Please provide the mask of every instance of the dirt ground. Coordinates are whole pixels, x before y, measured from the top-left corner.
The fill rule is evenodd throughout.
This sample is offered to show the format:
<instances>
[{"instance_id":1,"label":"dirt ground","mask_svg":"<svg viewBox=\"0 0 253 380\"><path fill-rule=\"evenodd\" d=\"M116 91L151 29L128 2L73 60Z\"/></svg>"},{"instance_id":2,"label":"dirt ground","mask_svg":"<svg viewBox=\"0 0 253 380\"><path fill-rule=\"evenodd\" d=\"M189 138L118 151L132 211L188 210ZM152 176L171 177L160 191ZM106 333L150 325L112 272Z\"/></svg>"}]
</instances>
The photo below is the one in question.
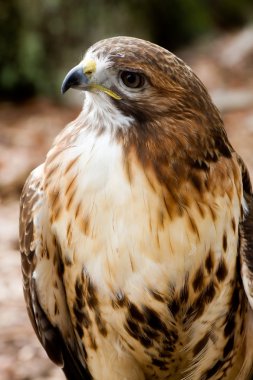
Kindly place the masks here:
<instances>
[{"instance_id":1,"label":"dirt ground","mask_svg":"<svg viewBox=\"0 0 253 380\"><path fill-rule=\"evenodd\" d=\"M62 128L78 114L80 107L76 106L61 106L44 99L37 99L22 105L17 105L4 103L0 104L0 380L59 380L64 378L60 370L50 363L33 332L28 319L23 299L18 246L18 199L23 184L30 170L43 161L53 139ZM253 175L253 29L249 27L236 33L215 38L200 42L196 45L178 53L194 70L208 88L215 103L221 111L230 140L235 149L240 153Z\"/></svg>"}]
</instances>

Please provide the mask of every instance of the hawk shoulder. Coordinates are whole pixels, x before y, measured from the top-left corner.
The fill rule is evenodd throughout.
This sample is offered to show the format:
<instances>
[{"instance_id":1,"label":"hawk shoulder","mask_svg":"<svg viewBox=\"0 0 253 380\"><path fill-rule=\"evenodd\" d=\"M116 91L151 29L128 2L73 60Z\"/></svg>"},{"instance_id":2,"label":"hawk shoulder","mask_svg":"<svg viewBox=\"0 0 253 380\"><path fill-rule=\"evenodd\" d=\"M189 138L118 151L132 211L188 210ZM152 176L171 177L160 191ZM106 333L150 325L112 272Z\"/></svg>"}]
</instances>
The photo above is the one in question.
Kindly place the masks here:
<instances>
[{"instance_id":1,"label":"hawk shoulder","mask_svg":"<svg viewBox=\"0 0 253 380\"><path fill-rule=\"evenodd\" d=\"M43 211L43 164L32 172L25 183L21 196L20 207L20 221L19 225L20 231L20 243L21 261L23 280L23 288L28 314L36 335L52 361L59 366L62 367L67 379L86 380L91 380L91 376L75 354L70 344L65 341L58 328L51 323L45 311L42 306L38 293L38 280L36 271L37 263L43 261L43 256L49 255L43 236L42 230L43 228L41 220Z\"/></svg>"}]
</instances>

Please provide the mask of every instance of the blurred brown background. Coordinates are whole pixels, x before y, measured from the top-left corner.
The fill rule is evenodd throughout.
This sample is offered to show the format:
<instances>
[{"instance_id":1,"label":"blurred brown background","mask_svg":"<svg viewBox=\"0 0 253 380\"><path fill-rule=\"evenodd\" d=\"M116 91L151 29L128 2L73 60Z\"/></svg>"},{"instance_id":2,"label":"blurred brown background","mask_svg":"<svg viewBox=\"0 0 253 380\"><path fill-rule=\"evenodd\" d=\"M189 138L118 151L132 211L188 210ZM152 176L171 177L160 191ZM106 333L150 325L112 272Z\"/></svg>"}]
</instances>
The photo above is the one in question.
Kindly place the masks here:
<instances>
[{"instance_id":1,"label":"blurred brown background","mask_svg":"<svg viewBox=\"0 0 253 380\"><path fill-rule=\"evenodd\" d=\"M0 380L64 380L61 371L52 365L39 345L28 320L23 299L18 248L18 199L24 182L30 170L43 161L55 135L79 113L83 95L73 91L61 98L60 91L61 81L69 69L79 62L86 49L97 40L115 35L130 35L148 39L159 44L176 53L192 67L208 88L215 103L221 111L230 140L246 162L252 174L253 168L253 7L252 0L78 0L10 0L0 2Z\"/></svg>"}]
</instances>

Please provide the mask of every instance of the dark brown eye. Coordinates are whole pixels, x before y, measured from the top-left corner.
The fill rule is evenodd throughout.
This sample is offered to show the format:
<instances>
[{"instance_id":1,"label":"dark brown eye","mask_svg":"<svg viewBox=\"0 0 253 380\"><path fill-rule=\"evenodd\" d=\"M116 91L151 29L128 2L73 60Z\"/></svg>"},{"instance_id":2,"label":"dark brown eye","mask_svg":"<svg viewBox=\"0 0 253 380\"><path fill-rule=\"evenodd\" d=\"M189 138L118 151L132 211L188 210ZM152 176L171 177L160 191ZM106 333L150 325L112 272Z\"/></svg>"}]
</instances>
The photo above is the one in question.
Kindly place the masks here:
<instances>
[{"instance_id":1,"label":"dark brown eye","mask_svg":"<svg viewBox=\"0 0 253 380\"><path fill-rule=\"evenodd\" d=\"M145 80L144 76L139 73L128 71L123 71L120 73L120 77L122 81L125 86L133 89L140 88L144 85L145 81Z\"/></svg>"}]
</instances>

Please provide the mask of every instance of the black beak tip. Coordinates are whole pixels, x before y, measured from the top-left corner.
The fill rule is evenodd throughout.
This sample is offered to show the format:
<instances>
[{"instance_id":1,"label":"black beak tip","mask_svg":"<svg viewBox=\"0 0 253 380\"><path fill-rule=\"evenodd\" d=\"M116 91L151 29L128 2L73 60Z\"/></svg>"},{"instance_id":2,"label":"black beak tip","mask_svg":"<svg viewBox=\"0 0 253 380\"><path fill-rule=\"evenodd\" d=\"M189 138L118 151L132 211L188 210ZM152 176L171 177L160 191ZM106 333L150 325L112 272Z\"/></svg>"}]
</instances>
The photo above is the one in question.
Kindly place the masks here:
<instances>
[{"instance_id":1,"label":"black beak tip","mask_svg":"<svg viewBox=\"0 0 253 380\"><path fill-rule=\"evenodd\" d=\"M64 80L61 87L61 94L63 95L70 87L66 81Z\"/></svg>"},{"instance_id":2,"label":"black beak tip","mask_svg":"<svg viewBox=\"0 0 253 380\"><path fill-rule=\"evenodd\" d=\"M77 66L75 67L69 71L63 81L61 88L61 93L63 94L70 88L81 89L88 83L88 79L86 75L84 74L82 68L79 66Z\"/></svg>"}]
</instances>

